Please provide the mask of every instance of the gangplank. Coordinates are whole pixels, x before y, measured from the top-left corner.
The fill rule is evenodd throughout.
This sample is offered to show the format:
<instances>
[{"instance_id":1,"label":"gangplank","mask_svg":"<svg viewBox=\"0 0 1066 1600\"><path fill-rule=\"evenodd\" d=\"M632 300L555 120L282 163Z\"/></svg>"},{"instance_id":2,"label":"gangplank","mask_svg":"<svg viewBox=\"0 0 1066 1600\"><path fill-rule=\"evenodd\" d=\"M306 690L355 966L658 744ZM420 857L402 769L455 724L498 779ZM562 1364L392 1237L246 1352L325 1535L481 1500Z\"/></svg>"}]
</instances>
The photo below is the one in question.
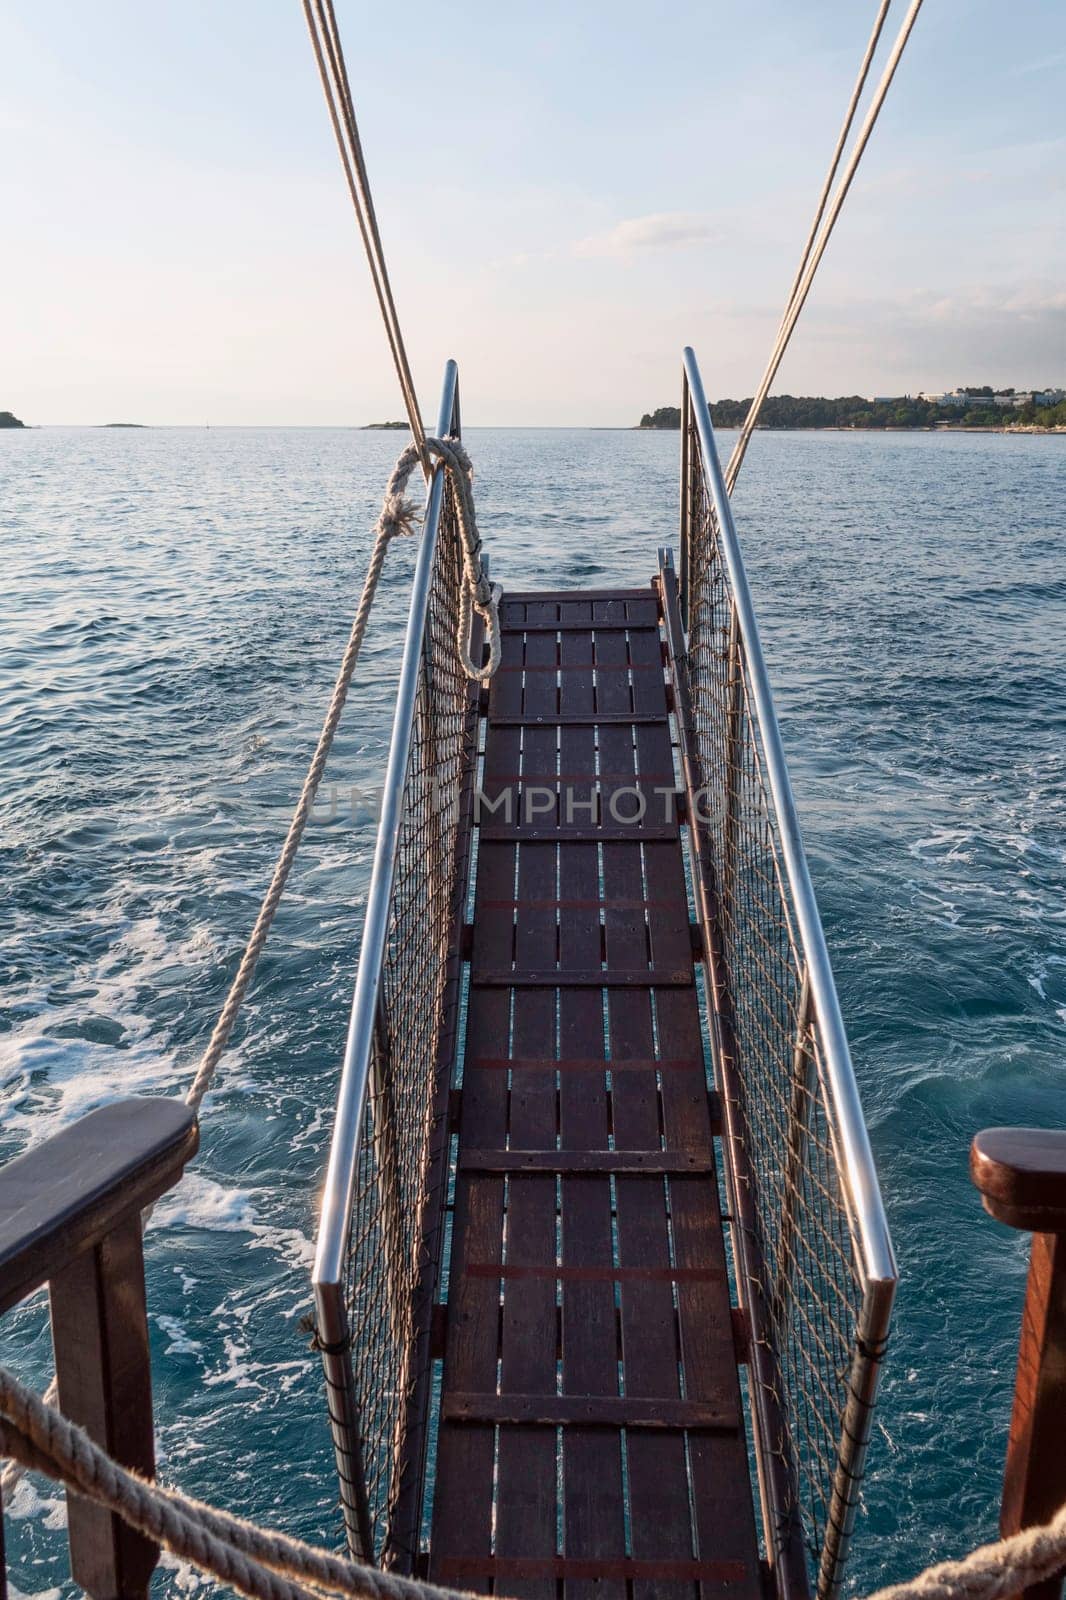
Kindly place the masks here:
<instances>
[{"instance_id":1,"label":"gangplank","mask_svg":"<svg viewBox=\"0 0 1066 1600\"><path fill-rule=\"evenodd\" d=\"M433 477L417 567L315 1270L317 1314L349 1543L363 1557L475 1592L572 1600L835 1594L850 1540L896 1272L822 932L803 852L751 602L697 368L686 353L679 572L667 550L644 588L503 594L501 663L487 692L460 672L452 645L461 573L446 479ZM439 434L458 432L457 376L448 368Z\"/></svg>"}]
</instances>

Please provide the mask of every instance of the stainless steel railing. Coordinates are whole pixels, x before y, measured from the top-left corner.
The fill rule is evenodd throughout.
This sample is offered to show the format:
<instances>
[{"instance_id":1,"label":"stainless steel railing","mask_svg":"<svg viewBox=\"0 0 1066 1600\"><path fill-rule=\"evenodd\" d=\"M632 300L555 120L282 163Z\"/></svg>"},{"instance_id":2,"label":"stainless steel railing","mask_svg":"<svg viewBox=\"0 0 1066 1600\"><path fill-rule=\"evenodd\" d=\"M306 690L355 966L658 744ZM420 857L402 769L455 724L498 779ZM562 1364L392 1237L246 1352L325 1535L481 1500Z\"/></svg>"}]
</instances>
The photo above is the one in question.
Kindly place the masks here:
<instances>
[{"instance_id":1,"label":"stainless steel railing","mask_svg":"<svg viewBox=\"0 0 1066 1600\"><path fill-rule=\"evenodd\" d=\"M430 481L414 576L386 777L320 1223L313 1276L318 1344L321 1348L349 1549L365 1559L409 1570L420 1526L430 1362L430 1320L447 1180L447 1094L458 1027L461 929L467 877L463 809L473 792L478 688L465 677L455 646L463 572L460 537L451 487L439 462ZM459 435L458 369L448 363L437 435Z\"/></svg>"},{"instance_id":2,"label":"stainless steel railing","mask_svg":"<svg viewBox=\"0 0 1066 1600\"><path fill-rule=\"evenodd\" d=\"M814 1576L819 1595L831 1600L839 1588L856 1515L879 1367L886 1343L897 1271L826 944L810 877L753 606L695 355L685 350L682 422L681 605L675 608L670 649L688 669L678 672L679 718L693 813L699 896L710 947L707 965L716 1075L723 1102L737 1285L750 1318L752 1414L766 1536L782 1597L803 1595ZM669 593L673 573L666 567L663 593Z\"/></svg>"}]
</instances>

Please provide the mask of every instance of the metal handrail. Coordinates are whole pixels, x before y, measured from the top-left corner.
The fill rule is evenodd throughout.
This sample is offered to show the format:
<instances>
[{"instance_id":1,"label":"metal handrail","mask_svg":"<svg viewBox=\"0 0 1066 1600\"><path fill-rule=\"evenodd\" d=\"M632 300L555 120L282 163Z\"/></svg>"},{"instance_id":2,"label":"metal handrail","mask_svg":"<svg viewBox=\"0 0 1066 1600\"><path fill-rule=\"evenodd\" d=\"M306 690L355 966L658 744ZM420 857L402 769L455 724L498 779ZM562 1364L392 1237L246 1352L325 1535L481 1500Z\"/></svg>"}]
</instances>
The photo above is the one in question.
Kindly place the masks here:
<instances>
[{"instance_id":1,"label":"metal handrail","mask_svg":"<svg viewBox=\"0 0 1066 1600\"><path fill-rule=\"evenodd\" d=\"M698 493L709 502L729 592L728 671L734 720L743 712L751 719L769 820L776 836L775 863L798 989L796 1049L788 1149L777 1153L794 1179L805 1162L806 1130L802 1123L803 1082L814 1063L801 1060L807 1022L821 1054L820 1092L828 1114L832 1156L853 1257L857 1301L846 1372L840 1372L841 1396L834 1470L826 1483L827 1513L816 1554L820 1600L838 1595L854 1524L880 1362L886 1344L897 1277L897 1269L825 939L807 862L757 623L699 370L693 350L685 349L682 407L681 605L688 653L696 636L695 594L700 570L692 546ZM807 1583L792 1559L794 1522L789 1484L797 1461L777 1411L781 1372L762 1297L758 1241L747 1237L741 1214L760 1198L752 1193L744 1110L727 1098L731 1187L742 1232L734 1235L759 1354L771 1363L765 1395L757 1372L754 1388L756 1454L768 1540L782 1561L775 1565L779 1597L803 1594ZM716 865L727 874L724 891L728 903L730 859ZM724 1067L731 1080L735 1071L726 1045ZM735 799L726 798L727 830ZM744 985L747 974L739 972L730 981ZM730 855L728 831L722 845Z\"/></svg>"},{"instance_id":2,"label":"metal handrail","mask_svg":"<svg viewBox=\"0 0 1066 1600\"><path fill-rule=\"evenodd\" d=\"M686 346L684 367L701 447L703 465L718 522L765 755L766 776L775 807L781 845L809 979L813 1010L824 1037L826 1069L840 1136L842 1161L865 1279L871 1282L896 1282L898 1272L826 942L805 853L797 811L751 596L695 353Z\"/></svg>"},{"instance_id":3,"label":"metal handrail","mask_svg":"<svg viewBox=\"0 0 1066 1600\"><path fill-rule=\"evenodd\" d=\"M400 833L432 579L445 491L445 466L438 459L429 481L424 522L415 566L403 654L356 980L321 1208L312 1279L318 1332L330 1395L330 1417L340 1474L342 1506L351 1549L373 1560L374 1544L360 1453L360 1424L352 1370L348 1317L344 1299L344 1278L356 1178L365 1120ZM441 439L459 431L458 369L454 361L446 363L437 434Z\"/></svg>"}]
</instances>

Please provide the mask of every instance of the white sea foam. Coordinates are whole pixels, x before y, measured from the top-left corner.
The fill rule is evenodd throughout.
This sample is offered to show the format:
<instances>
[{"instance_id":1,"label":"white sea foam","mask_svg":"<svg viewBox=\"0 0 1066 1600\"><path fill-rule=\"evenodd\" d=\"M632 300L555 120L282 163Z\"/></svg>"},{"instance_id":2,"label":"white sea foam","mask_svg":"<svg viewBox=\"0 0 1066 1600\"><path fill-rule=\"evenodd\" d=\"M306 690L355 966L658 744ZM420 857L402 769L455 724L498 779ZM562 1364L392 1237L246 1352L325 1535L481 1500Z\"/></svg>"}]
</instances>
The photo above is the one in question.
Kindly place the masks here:
<instances>
[{"instance_id":1,"label":"white sea foam","mask_svg":"<svg viewBox=\"0 0 1066 1600\"><path fill-rule=\"evenodd\" d=\"M189 1172L179 1186L160 1201L153 1216L153 1225L171 1229L180 1227L230 1233L248 1233L255 1242L295 1267L308 1267L313 1259L314 1245L299 1229L276 1226L261 1220L253 1198L259 1191L236 1188L229 1189L199 1173Z\"/></svg>"},{"instance_id":2,"label":"white sea foam","mask_svg":"<svg viewBox=\"0 0 1066 1600\"><path fill-rule=\"evenodd\" d=\"M160 916L130 920L113 908L83 918L89 928L105 927L114 937L102 958L73 974L78 998L57 1003L47 984L24 990L19 1008L26 1015L0 1042L0 1091L6 1129L20 1136L26 1149L95 1108L132 1093L171 1093L189 1079L196 1063L171 1049L169 1032L144 1012L144 998L167 986L168 975L198 968L218 958L217 942L208 928L200 928L179 942L168 937ZM112 892L119 906L134 890L120 883ZM113 1033L113 1039L91 1037L93 1032Z\"/></svg>"},{"instance_id":3,"label":"white sea foam","mask_svg":"<svg viewBox=\"0 0 1066 1600\"><path fill-rule=\"evenodd\" d=\"M203 1347L202 1342L191 1337L180 1319L160 1314L152 1318L171 1341L164 1351L165 1355L189 1354L194 1355L202 1351Z\"/></svg>"}]
</instances>

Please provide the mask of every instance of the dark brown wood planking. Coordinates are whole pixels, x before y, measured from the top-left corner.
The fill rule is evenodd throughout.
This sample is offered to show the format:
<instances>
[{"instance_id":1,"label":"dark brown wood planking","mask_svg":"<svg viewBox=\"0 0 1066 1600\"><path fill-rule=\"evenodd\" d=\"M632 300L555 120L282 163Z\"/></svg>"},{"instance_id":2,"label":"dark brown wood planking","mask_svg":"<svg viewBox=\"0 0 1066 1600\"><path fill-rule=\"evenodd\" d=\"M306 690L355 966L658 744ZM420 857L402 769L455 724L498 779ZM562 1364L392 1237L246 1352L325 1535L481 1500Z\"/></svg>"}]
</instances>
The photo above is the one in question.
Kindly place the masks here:
<instances>
[{"instance_id":1,"label":"dark brown wood planking","mask_svg":"<svg viewBox=\"0 0 1066 1600\"><path fill-rule=\"evenodd\" d=\"M741 1407L678 815L670 790L674 768L656 596L652 589L504 597L502 664L489 694L483 789L489 801L479 848L429 1575L440 1583L531 1600L756 1600L762 1589Z\"/></svg>"}]
</instances>

